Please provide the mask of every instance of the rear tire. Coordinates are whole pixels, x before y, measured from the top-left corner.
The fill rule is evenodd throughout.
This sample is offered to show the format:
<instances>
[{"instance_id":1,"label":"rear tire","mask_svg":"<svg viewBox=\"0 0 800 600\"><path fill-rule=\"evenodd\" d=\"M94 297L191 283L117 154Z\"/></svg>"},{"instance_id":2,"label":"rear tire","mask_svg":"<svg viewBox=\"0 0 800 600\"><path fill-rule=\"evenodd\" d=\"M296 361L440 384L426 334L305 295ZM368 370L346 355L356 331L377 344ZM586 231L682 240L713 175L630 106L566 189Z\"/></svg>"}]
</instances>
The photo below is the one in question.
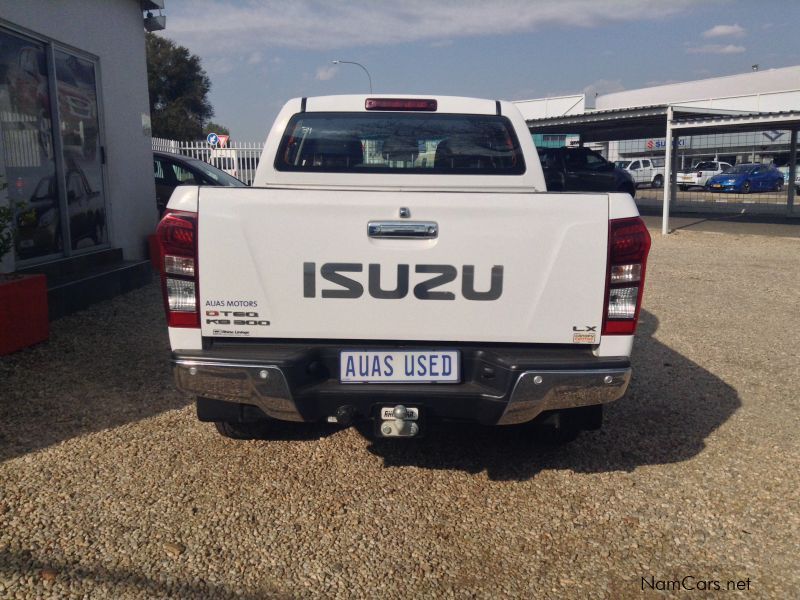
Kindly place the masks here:
<instances>
[{"instance_id":1,"label":"rear tire","mask_svg":"<svg viewBox=\"0 0 800 600\"><path fill-rule=\"evenodd\" d=\"M247 440L258 439L264 435L265 425L263 422L246 423L234 423L226 421L215 421L215 426L219 434L230 439L243 440Z\"/></svg>"},{"instance_id":2,"label":"rear tire","mask_svg":"<svg viewBox=\"0 0 800 600\"><path fill-rule=\"evenodd\" d=\"M778 192L782 191L783 189L783 180L778 180L776 184L775 191Z\"/></svg>"},{"instance_id":3,"label":"rear tire","mask_svg":"<svg viewBox=\"0 0 800 600\"><path fill-rule=\"evenodd\" d=\"M658 189L662 187L663 185L663 176L659 175L657 175L652 181L652 187Z\"/></svg>"},{"instance_id":4,"label":"rear tire","mask_svg":"<svg viewBox=\"0 0 800 600\"><path fill-rule=\"evenodd\" d=\"M751 191L751 185L749 181L745 181L743 184L741 189L743 194L749 194Z\"/></svg>"}]
</instances>

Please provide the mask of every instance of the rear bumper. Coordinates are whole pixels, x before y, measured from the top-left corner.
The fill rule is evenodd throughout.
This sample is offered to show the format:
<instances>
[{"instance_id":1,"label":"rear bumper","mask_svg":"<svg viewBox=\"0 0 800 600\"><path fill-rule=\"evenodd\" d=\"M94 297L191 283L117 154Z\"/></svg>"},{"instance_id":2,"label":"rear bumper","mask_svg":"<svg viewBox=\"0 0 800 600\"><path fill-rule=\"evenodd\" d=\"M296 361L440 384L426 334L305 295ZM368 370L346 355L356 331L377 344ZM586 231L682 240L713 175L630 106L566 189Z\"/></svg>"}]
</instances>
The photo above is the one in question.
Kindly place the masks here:
<instances>
[{"instance_id":1,"label":"rear bumper","mask_svg":"<svg viewBox=\"0 0 800 600\"><path fill-rule=\"evenodd\" d=\"M245 414L232 409L255 406L267 417L288 421L321 421L333 416L344 407L353 418L372 418L380 406L402 404L421 407L426 417L474 421L486 424L514 424L530 421L545 411L608 403L623 396L629 383L631 371L628 357L595 358L588 348L481 345L447 345L461 352L462 380L455 384L340 384L338 377L338 351L355 346L352 342L342 344L295 343L262 345L235 344L202 351L175 351L172 360L174 376L179 389L204 399L206 410L197 410L200 418L206 420L225 420L214 416L220 405L229 409L227 415ZM424 348L427 344L407 344L414 348ZM215 401L209 411L207 399ZM387 343L374 344L385 348Z\"/></svg>"}]
</instances>

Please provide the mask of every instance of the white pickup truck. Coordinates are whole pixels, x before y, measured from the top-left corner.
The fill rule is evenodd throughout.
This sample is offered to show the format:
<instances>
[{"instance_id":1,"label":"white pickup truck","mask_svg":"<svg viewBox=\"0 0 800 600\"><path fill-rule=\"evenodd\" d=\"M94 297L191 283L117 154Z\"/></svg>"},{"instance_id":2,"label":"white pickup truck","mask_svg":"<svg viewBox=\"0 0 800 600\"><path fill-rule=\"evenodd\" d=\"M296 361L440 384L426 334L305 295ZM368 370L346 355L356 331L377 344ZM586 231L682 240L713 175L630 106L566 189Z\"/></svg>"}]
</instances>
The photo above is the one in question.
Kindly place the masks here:
<instances>
[{"instance_id":1,"label":"white pickup truck","mask_svg":"<svg viewBox=\"0 0 800 600\"><path fill-rule=\"evenodd\" d=\"M641 185L648 185L653 188L659 188L663 187L664 181L664 169L665 167L663 158L632 158L634 159L619 160L614 163L616 167L627 171L632 177L637 187Z\"/></svg>"},{"instance_id":2,"label":"white pickup truck","mask_svg":"<svg viewBox=\"0 0 800 600\"><path fill-rule=\"evenodd\" d=\"M633 338L640 309L650 237L629 194L620 193L548 193L532 138L518 109L510 102L466 98L349 95L294 99L285 104L269 134L252 188L178 187L158 228L162 284L177 387L197 397L198 418L216 423L221 434L238 438L263 435L269 419L348 424L372 419L376 436L407 437L421 434L437 418L498 425L538 422L558 440L572 439L580 430L600 427L603 404L622 397L628 385Z\"/></svg>"},{"instance_id":3,"label":"white pickup truck","mask_svg":"<svg viewBox=\"0 0 800 600\"><path fill-rule=\"evenodd\" d=\"M732 168L731 164L725 162L715 161L703 161L696 164L689 169L677 173L677 182L681 190L685 191L694 186L705 186L709 179L714 176L725 172Z\"/></svg>"}]
</instances>

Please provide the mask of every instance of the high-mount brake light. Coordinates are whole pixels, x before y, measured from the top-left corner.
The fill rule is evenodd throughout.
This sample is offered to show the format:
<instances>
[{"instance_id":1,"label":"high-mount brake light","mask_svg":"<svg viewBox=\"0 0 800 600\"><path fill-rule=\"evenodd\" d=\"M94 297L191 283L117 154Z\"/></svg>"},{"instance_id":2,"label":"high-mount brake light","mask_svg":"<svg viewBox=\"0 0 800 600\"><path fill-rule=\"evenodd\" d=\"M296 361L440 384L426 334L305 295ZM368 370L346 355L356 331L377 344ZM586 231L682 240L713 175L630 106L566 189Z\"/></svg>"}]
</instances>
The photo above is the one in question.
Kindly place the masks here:
<instances>
[{"instance_id":1,"label":"high-mount brake light","mask_svg":"<svg viewBox=\"0 0 800 600\"><path fill-rule=\"evenodd\" d=\"M168 323L169 327L199 328L199 294L197 276L197 214L180 211L167 211L156 230L159 246L162 290Z\"/></svg>"},{"instance_id":2,"label":"high-mount brake light","mask_svg":"<svg viewBox=\"0 0 800 600\"><path fill-rule=\"evenodd\" d=\"M643 221L638 217L632 218L616 219L609 221L608 254L608 265L606 287L605 309L602 328L602 335L632 335L635 331L641 306L647 259L651 243L650 235Z\"/></svg>"},{"instance_id":3,"label":"high-mount brake light","mask_svg":"<svg viewBox=\"0 0 800 600\"><path fill-rule=\"evenodd\" d=\"M372 110L399 111L424 111L435 112L437 109L437 100L433 99L371 98L365 100L365 110Z\"/></svg>"}]
</instances>

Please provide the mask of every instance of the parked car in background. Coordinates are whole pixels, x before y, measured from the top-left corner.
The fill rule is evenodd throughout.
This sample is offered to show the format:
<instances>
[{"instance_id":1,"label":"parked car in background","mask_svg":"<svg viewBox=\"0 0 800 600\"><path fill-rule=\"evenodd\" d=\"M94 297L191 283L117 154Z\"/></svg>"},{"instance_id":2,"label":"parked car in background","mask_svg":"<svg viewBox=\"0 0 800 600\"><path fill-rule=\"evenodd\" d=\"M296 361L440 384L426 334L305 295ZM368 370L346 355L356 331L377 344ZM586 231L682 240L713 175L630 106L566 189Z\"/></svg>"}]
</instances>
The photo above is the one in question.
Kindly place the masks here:
<instances>
[{"instance_id":1,"label":"parked car in background","mask_svg":"<svg viewBox=\"0 0 800 600\"><path fill-rule=\"evenodd\" d=\"M213 166L223 171L236 178L240 178L239 167L239 159L237 150L230 148L214 148L211 152L209 163Z\"/></svg>"},{"instance_id":2,"label":"parked car in background","mask_svg":"<svg viewBox=\"0 0 800 600\"><path fill-rule=\"evenodd\" d=\"M725 172L710 178L704 187L710 191L748 193L752 192L779 191L783 188L784 181L782 173L772 165L768 165L753 163L738 164Z\"/></svg>"},{"instance_id":3,"label":"parked car in background","mask_svg":"<svg viewBox=\"0 0 800 600\"><path fill-rule=\"evenodd\" d=\"M253 148L229 148L215 148L211 150L210 155L207 162L213 166L244 182L247 185L251 185L253 176L258 166L260 158L260 151Z\"/></svg>"},{"instance_id":4,"label":"parked car in background","mask_svg":"<svg viewBox=\"0 0 800 600\"><path fill-rule=\"evenodd\" d=\"M63 247L62 232L60 225L61 217L58 200L58 186L55 174L41 179L37 185L29 201L23 205L17 215L17 253L20 259L24 259L62 251ZM103 241L103 233L105 226L105 215L99 192L93 190L84 172L78 166L74 166L66 172L66 184L72 249L77 249L82 240L91 239L94 245Z\"/></svg>"},{"instance_id":5,"label":"parked car in background","mask_svg":"<svg viewBox=\"0 0 800 600\"><path fill-rule=\"evenodd\" d=\"M176 154L160 152L154 152L154 172L156 187L156 198L159 215L163 214L167 203L174 189L181 185L200 185L234 187L246 187L246 184L225 172L200 160Z\"/></svg>"},{"instance_id":6,"label":"parked car in background","mask_svg":"<svg viewBox=\"0 0 800 600\"><path fill-rule=\"evenodd\" d=\"M663 187L664 179L664 158L634 158L630 159L616 161L615 166L628 172L633 179L637 187L640 185L648 185L654 188L659 188Z\"/></svg>"},{"instance_id":7,"label":"parked car in background","mask_svg":"<svg viewBox=\"0 0 800 600\"><path fill-rule=\"evenodd\" d=\"M705 186L709 179L714 176L726 172L732 168L731 164L725 162L715 161L703 161L696 164L689 169L681 171L677 173L677 183L682 191L686 191L689 187L696 186Z\"/></svg>"},{"instance_id":8,"label":"parked car in background","mask_svg":"<svg viewBox=\"0 0 800 600\"><path fill-rule=\"evenodd\" d=\"M785 186L789 185L789 177L790 175L789 170L789 166L785 165L777 168L783 174L784 182ZM797 168L795 175L794 184L796 192L800 193L800 168Z\"/></svg>"},{"instance_id":9,"label":"parked car in background","mask_svg":"<svg viewBox=\"0 0 800 600\"><path fill-rule=\"evenodd\" d=\"M629 193L634 198L636 185L629 171L617 168L596 151L581 147L561 147L559 148L537 148L548 191L617 191Z\"/></svg>"}]
</instances>

